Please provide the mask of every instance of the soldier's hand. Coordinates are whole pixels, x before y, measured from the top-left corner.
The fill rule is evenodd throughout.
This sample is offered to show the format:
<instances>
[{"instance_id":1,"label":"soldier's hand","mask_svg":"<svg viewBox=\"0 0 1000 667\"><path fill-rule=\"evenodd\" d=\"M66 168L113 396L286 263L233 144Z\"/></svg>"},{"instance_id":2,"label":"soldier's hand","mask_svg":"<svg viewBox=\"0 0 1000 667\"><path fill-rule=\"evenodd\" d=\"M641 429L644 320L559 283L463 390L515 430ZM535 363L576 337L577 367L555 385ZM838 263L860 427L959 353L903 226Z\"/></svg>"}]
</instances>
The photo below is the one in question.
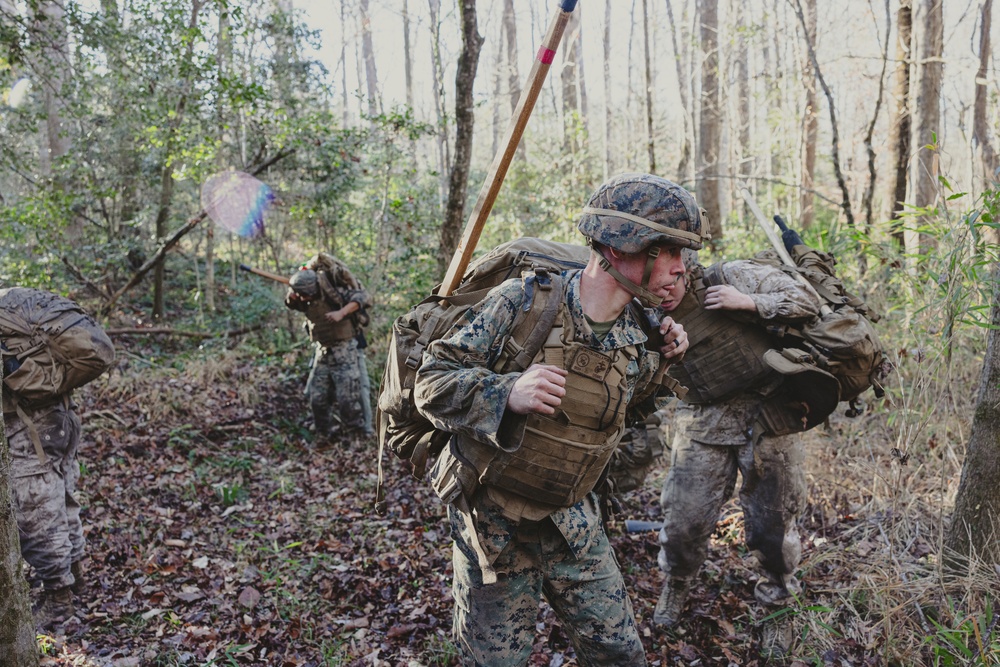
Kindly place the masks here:
<instances>
[{"instance_id":1,"label":"soldier's hand","mask_svg":"<svg viewBox=\"0 0 1000 667\"><path fill-rule=\"evenodd\" d=\"M514 413L519 414L536 413L540 414L551 415L555 413L555 408L561 404L562 397L566 394L565 388L567 371L552 365L538 364L533 364L521 374L515 382L507 400L507 408Z\"/></svg>"},{"instance_id":2,"label":"soldier's hand","mask_svg":"<svg viewBox=\"0 0 1000 667\"><path fill-rule=\"evenodd\" d=\"M730 285L716 285L706 289L704 307L708 310L724 310L756 312L756 304L753 299Z\"/></svg>"},{"instance_id":3,"label":"soldier's hand","mask_svg":"<svg viewBox=\"0 0 1000 667\"><path fill-rule=\"evenodd\" d=\"M337 310L331 311L325 314L325 318L330 322L337 323L343 320L346 316L342 308Z\"/></svg>"},{"instance_id":4,"label":"soldier's hand","mask_svg":"<svg viewBox=\"0 0 1000 667\"><path fill-rule=\"evenodd\" d=\"M659 350L666 360L680 358L689 347L688 335L680 323L676 322L669 316L665 316L661 321L660 326L660 332L663 336L664 344Z\"/></svg>"}]
</instances>

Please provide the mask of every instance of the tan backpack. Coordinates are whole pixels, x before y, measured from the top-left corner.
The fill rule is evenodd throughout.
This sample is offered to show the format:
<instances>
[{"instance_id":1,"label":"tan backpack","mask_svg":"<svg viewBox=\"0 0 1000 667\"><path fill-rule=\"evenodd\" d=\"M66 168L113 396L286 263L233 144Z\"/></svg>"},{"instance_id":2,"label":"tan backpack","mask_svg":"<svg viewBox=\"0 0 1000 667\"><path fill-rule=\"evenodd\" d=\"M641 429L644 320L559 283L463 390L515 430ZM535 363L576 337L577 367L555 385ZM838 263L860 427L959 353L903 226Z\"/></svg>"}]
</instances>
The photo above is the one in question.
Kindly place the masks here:
<instances>
[{"instance_id":1,"label":"tan backpack","mask_svg":"<svg viewBox=\"0 0 1000 667\"><path fill-rule=\"evenodd\" d=\"M419 479L425 475L429 458L438 454L451 435L435 429L415 408L413 400L414 381L425 349L433 341L443 337L470 307L480 302L492 288L511 278L522 277L528 310L520 310L514 322L511 335L497 364L511 372L525 369L543 344L554 323L563 293L561 271L586 267L590 248L532 238L522 238L498 246L472 264L453 294L446 299L433 294L395 321L376 412L377 430L379 437L379 483L377 493L377 510L383 513L382 462L384 450L410 462L412 474Z\"/></svg>"},{"instance_id":2,"label":"tan backpack","mask_svg":"<svg viewBox=\"0 0 1000 667\"><path fill-rule=\"evenodd\" d=\"M16 404L32 407L60 399L63 395L95 379L112 366L115 357L114 346L100 325L75 302L53 293L29 288L15 287L0 290L0 339L4 366L3 389L3 412L13 412Z\"/></svg>"}]
</instances>

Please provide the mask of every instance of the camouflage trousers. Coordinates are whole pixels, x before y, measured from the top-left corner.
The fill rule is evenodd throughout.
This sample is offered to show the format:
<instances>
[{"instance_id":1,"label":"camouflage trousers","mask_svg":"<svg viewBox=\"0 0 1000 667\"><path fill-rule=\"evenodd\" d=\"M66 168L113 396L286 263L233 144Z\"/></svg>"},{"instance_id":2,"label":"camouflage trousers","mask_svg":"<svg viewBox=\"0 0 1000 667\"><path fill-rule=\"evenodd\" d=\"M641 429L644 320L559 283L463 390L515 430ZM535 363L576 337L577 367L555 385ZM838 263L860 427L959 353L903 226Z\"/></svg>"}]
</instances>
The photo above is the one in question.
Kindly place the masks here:
<instances>
[{"instance_id":1,"label":"camouflage trousers","mask_svg":"<svg viewBox=\"0 0 1000 667\"><path fill-rule=\"evenodd\" d=\"M670 469L661 496L664 524L659 537L660 544L659 565L668 576L677 579L689 579L695 576L707 555L708 540L714 530L724 503L734 492L738 472L743 476L739 494L743 513L746 544L758 561L763 574L755 588L755 598L764 605L782 604L800 589L794 574L802 557L797 523L806 503L803 445L794 436L762 437L754 443L743 445L706 445L690 439L681 427L674 438Z\"/></svg>"},{"instance_id":2,"label":"camouflage trousers","mask_svg":"<svg viewBox=\"0 0 1000 667\"><path fill-rule=\"evenodd\" d=\"M327 346L317 345L306 390L313 416L317 435L329 435L332 430L354 430L371 431L370 420L366 425L363 398L363 383L367 378L367 371L363 363L363 353L358 349L356 340L350 339Z\"/></svg>"},{"instance_id":3,"label":"camouflage trousers","mask_svg":"<svg viewBox=\"0 0 1000 667\"><path fill-rule=\"evenodd\" d=\"M68 405L59 404L35 410L26 410L26 415L36 429L47 459L45 463L40 460L26 423L15 414L5 415L6 429L11 454L12 488L22 556L33 568L37 577L47 589L62 588L74 584L70 566L84 556L85 544L79 505L73 494L80 474L77 456L80 438L80 420Z\"/></svg>"},{"instance_id":4,"label":"camouflage trousers","mask_svg":"<svg viewBox=\"0 0 1000 667\"><path fill-rule=\"evenodd\" d=\"M498 575L496 584L484 584L470 535L460 512L450 505L449 512L455 544L453 550L454 579L453 594L455 601L453 633L464 666L519 667L527 664L534 641L540 601L543 596L552 608L575 647L578 663L583 666L616 665L642 667L647 663L621 573L607 537L599 520L593 522L584 541L575 554L551 520L523 521L513 528L509 541L492 564ZM477 523L486 541L502 536L490 535L481 503L476 512Z\"/></svg>"}]
</instances>

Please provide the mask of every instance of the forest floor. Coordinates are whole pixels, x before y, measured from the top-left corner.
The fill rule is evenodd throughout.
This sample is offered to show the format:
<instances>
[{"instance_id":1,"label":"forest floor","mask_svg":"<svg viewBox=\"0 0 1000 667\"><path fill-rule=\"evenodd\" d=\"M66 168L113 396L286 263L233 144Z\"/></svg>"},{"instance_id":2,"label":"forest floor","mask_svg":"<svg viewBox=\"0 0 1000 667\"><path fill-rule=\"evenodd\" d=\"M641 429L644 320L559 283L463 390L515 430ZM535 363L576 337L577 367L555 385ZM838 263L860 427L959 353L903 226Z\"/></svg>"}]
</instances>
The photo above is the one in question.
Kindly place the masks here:
<instances>
[{"instance_id":1,"label":"forest floor","mask_svg":"<svg viewBox=\"0 0 1000 667\"><path fill-rule=\"evenodd\" d=\"M79 393L80 411L85 427L79 492L89 547L82 592L77 598L77 613L60 634L40 637L46 665L112 666L233 665L315 666L326 665L455 665L450 642L450 541L443 508L424 483L411 479L400 460L386 460L389 516L380 519L373 511L378 466L375 442L350 442L322 455L309 450L302 353L269 365L227 351L215 360L114 373ZM801 523L803 599L789 611L797 634L792 656L780 665L921 665L920 639L909 627L924 615L913 605L913 588L902 584L923 576L931 589L937 510L915 493L891 491L910 484L898 456L892 457L884 413L875 411L852 421L841 418L808 434L810 503ZM762 665L758 627L765 612L753 605L754 565L742 542L742 518L736 500L726 506L680 629L665 634L650 622L663 577L656 565L656 532L627 534L623 519L658 520L658 489L667 469L665 460L642 489L626 497L626 512L608 527L623 570L651 665ZM576 665L569 641L550 609L541 607L532 665Z\"/></svg>"}]
</instances>

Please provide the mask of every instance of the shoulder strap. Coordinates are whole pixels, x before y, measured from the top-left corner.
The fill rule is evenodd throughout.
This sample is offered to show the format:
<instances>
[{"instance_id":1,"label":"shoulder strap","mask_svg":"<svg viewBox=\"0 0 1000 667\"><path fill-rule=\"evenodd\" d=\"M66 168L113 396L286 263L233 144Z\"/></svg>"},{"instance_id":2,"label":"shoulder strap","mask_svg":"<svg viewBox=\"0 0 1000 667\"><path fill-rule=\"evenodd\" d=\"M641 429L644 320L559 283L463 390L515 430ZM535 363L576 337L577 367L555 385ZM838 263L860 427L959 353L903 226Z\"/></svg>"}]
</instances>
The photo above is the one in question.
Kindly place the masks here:
<instances>
[{"instance_id":1,"label":"shoulder strap","mask_svg":"<svg viewBox=\"0 0 1000 667\"><path fill-rule=\"evenodd\" d=\"M535 269L533 273L526 276L523 281L524 297L523 305L516 315L512 327L511 334L495 367L504 372L520 372L527 368L544 344L554 324L563 300L564 282L561 273L551 273L543 269Z\"/></svg>"}]
</instances>

